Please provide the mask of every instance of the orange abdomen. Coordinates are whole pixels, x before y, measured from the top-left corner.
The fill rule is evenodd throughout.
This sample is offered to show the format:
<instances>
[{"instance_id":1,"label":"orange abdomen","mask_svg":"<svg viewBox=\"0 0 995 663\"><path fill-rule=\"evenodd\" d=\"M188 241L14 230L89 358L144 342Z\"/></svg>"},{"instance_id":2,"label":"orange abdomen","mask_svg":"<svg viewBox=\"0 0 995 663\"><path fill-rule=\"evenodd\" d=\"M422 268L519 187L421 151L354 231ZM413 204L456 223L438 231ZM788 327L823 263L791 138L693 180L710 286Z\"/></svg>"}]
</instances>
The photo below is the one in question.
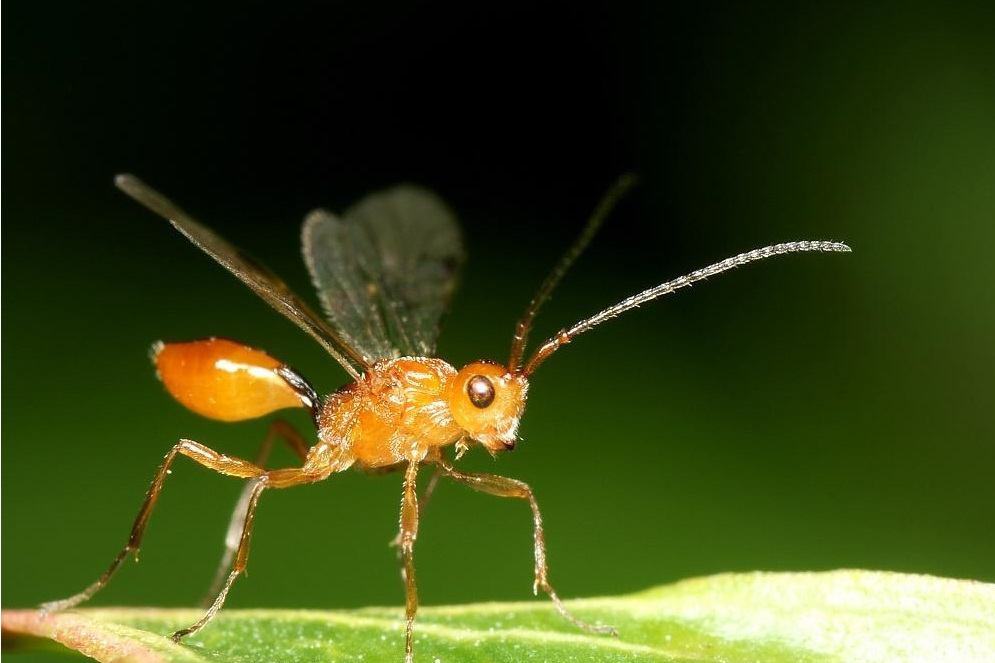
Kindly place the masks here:
<instances>
[{"instance_id":1,"label":"orange abdomen","mask_svg":"<svg viewBox=\"0 0 995 663\"><path fill-rule=\"evenodd\" d=\"M306 406L298 394L276 371L282 364L262 351L225 339L213 338L186 343L157 343L153 349L153 358L159 376L169 393L190 410L213 419L225 421L238 421L262 416L280 409Z\"/></svg>"}]
</instances>

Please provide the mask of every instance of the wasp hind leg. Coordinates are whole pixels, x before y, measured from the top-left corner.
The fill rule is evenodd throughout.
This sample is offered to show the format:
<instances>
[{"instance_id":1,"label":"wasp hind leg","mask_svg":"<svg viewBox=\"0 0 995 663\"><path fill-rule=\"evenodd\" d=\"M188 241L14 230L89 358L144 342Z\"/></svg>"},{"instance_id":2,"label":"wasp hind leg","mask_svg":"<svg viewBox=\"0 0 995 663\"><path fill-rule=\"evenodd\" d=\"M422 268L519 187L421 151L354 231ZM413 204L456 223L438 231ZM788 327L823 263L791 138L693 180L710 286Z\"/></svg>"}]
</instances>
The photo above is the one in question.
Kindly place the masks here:
<instances>
[{"instance_id":1,"label":"wasp hind leg","mask_svg":"<svg viewBox=\"0 0 995 663\"><path fill-rule=\"evenodd\" d=\"M184 455L222 474L244 478L256 478L265 472L247 461L222 455L201 444L188 440L181 440L170 451L157 471L149 488L144 502L133 524L128 541L106 571L92 584L81 592L65 599L42 604L41 610L45 612L56 612L74 607L88 600L106 585L127 557L132 554L138 554L148 521L161 492L164 482L177 455Z\"/></svg>"},{"instance_id":2,"label":"wasp hind leg","mask_svg":"<svg viewBox=\"0 0 995 663\"><path fill-rule=\"evenodd\" d=\"M225 549L211 584L200 603L202 607L210 606L222 588L239 546L254 487L253 483L248 483L244 487L231 515L225 538ZM308 446L299 431L291 423L278 419L271 423L254 463L261 468L265 467L275 441L283 441L302 463L307 459Z\"/></svg>"},{"instance_id":3,"label":"wasp hind leg","mask_svg":"<svg viewBox=\"0 0 995 663\"><path fill-rule=\"evenodd\" d=\"M248 561L249 547L258 499L265 488L287 488L298 485L313 483L326 478L337 467L333 464L313 463L306 462L303 468L292 468L263 471L259 468L263 473L252 480L247 487L248 500L244 514L239 517L242 527L231 570L214 600L201 619L191 626L174 632L172 638L174 642L179 642L182 638L197 632L209 623L222 607L235 580L246 571Z\"/></svg>"},{"instance_id":4,"label":"wasp hind leg","mask_svg":"<svg viewBox=\"0 0 995 663\"><path fill-rule=\"evenodd\" d=\"M191 626L173 633L174 641L197 632L207 624L221 608L235 579L246 570L249 546L256 505L261 492L266 488L283 488L318 481L328 476L335 468L332 462L315 462L312 466L268 471L249 461L221 454L202 444L189 440L181 440L170 451L157 471L133 526L127 544L100 578L81 592L66 599L43 604L40 609L48 613L72 608L86 601L104 587L129 555L138 553L151 513L159 497L165 480L176 457L183 455L223 475L251 479L248 503L242 518L242 528L231 571L211 606L200 620Z\"/></svg>"}]
</instances>

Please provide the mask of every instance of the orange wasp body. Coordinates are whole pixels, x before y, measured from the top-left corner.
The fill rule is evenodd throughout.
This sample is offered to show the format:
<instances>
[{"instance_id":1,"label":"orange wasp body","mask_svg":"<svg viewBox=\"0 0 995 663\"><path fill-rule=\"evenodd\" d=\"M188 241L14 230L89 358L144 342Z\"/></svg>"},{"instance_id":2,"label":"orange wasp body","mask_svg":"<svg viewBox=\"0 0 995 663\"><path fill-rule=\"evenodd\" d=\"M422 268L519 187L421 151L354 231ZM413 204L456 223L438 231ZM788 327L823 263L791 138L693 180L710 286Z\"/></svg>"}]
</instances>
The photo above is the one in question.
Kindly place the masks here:
<instances>
[{"instance_id":1,"label":"orange wasp body","mask_svg":"<svg viewBox=\"0 0 995 663\"><path fill-rule=\"evenodd\" d=\"M465 440L472 439L493 452L513 448L528 386L527 379L490 362L476 362L459 371L441 359L407 357L379 361L357 380L335 392L315 411L319 443L314 454L335 458L333 473L355 465L368 470L437 459L442 447L461 443L460 451L466 450ZM292 371L265 353L226 339L210 339L185 343L158 344L152 349L158 374L169 392L186 407L202 415L226 422L255 418L289 407L311 407L316 399L294 387L286 378ZM474 379L480 393L477 400L501 397L486 409L486 415L464 396Z\"/></svg>"},{"instance_id":2,"label":"orange wasp body","mask_svg":"<svg viewBox=\"0 0 995 663\"><path fill-rule=\"evenodd\" d=\"M187 408L215 420L236 421L259 417L291 406L309 409L318 439L310 446L287 423L275 422L256 462L218 453L201 443L183 439L170 450L155 476L126 544L105 573L82 593L42 606L49 611L77 606L104 587L125 558L137 552L150 516L175 457L181 454L221 474L249 479L231 520L226 553L215 584L213 603L198 622L173 634L175 642L203 628L222 607L235 579L245 571L256 505L263 490L314 483L353 466L369 471L404 470L399 544L406 590L405 661L413 661L413 626L418 603L412 555L420 518L416 483L419 467L432 464L436 473L490 494L527 500L533 515L535 565L534 592L545 591L561 614L583 630L615 634L611 627L585 623L568 612L549 582L541 514L530 487L519 480L493 475L459 472L446 457L444 447L454 446L456 460L475 443L492 454L514 448L532 373L552 353L582 333L641 304L737 266L776 255L802 251L850 251L845 244L817 241L790 242L744 253L644 291L558 332L522 361L532 321L563 275L595 234L611 207L634 183L633 176L623 176L601 202L585 228L538 291L516 327L508 364L478 360L458 370L433 356L438 328L464 257L455 217L439 199L424 189L404 185L370 195L340 218L319 209L305 220L303 239L305 260L319 293L328 321L315 313L276 277L133 176L120 175L115 182L123 191L161 216L322 345L354 380L322 400L299 373L263 352L226 339L213 338L185 343L157 343L152 350L158 374L168 391ZM298 467L265 469L269 446L278 437L301 459Z\"/></svg>"}]
</instances>

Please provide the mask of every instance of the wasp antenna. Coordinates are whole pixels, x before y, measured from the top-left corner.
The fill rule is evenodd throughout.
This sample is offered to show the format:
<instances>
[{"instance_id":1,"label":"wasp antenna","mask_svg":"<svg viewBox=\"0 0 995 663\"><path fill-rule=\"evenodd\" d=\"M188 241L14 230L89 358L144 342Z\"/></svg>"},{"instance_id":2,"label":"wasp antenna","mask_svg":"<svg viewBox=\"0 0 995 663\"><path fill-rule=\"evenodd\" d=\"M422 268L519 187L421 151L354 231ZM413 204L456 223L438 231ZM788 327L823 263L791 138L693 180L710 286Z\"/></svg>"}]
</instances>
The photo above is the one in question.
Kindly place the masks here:
<instances>
[{"instance_id":1,"label":"wasp antenna","mask_svg":"<svg viewBox=\"0 0 995 663\"><path fill-rule=\"evenodd\" d=\"M635 173L627 172L620 176L599 202L584 228L546 278L532 299L523 315L516 324L508 366L513 371L518 371L523 354L532 323L542 306L571 266L591 241L607 217L617 204L638 182L638 177Z\"/></svg>"},{"instance_id":2,"label":"wasp antenna","mask_svg":"<svg viewBox=\"0 0 995 663\"><path fill-rule=\"evenodd\" d=\"M525 376L531 375L540 364L558 349L571 341L577 336L610 319L650 301L707 278L746 264L789 253L804 252L850 252L851 248L843 243L827 241L798 241L769 246L739 254L631 296L612 306L557 333L536 350L526 363L521 373Z\"/></svg>"}]
</instances>

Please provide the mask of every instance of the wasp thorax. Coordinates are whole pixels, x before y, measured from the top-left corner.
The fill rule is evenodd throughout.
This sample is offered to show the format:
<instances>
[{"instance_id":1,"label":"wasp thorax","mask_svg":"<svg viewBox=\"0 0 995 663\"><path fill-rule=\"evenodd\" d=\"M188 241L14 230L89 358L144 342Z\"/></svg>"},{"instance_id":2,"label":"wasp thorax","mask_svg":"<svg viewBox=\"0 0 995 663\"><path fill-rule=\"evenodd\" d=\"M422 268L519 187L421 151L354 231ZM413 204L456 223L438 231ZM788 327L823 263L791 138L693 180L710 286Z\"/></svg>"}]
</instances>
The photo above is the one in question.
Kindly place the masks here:
<instances>
[{"instance_id":1,"label":"wasp thorax","mask_svg":"<svg viewBox=\"0 0 995 663\"><path fill-rule=\"evenodd\" d=\"M526 377L512 373L505 367L494 362L478 361L461 368L448 384L445 397L449 405L453 418L469 437L480 443L492 453L512 448L517 438L518 424L525 406L528 384Z\"/></svg>"}]
</instances>

